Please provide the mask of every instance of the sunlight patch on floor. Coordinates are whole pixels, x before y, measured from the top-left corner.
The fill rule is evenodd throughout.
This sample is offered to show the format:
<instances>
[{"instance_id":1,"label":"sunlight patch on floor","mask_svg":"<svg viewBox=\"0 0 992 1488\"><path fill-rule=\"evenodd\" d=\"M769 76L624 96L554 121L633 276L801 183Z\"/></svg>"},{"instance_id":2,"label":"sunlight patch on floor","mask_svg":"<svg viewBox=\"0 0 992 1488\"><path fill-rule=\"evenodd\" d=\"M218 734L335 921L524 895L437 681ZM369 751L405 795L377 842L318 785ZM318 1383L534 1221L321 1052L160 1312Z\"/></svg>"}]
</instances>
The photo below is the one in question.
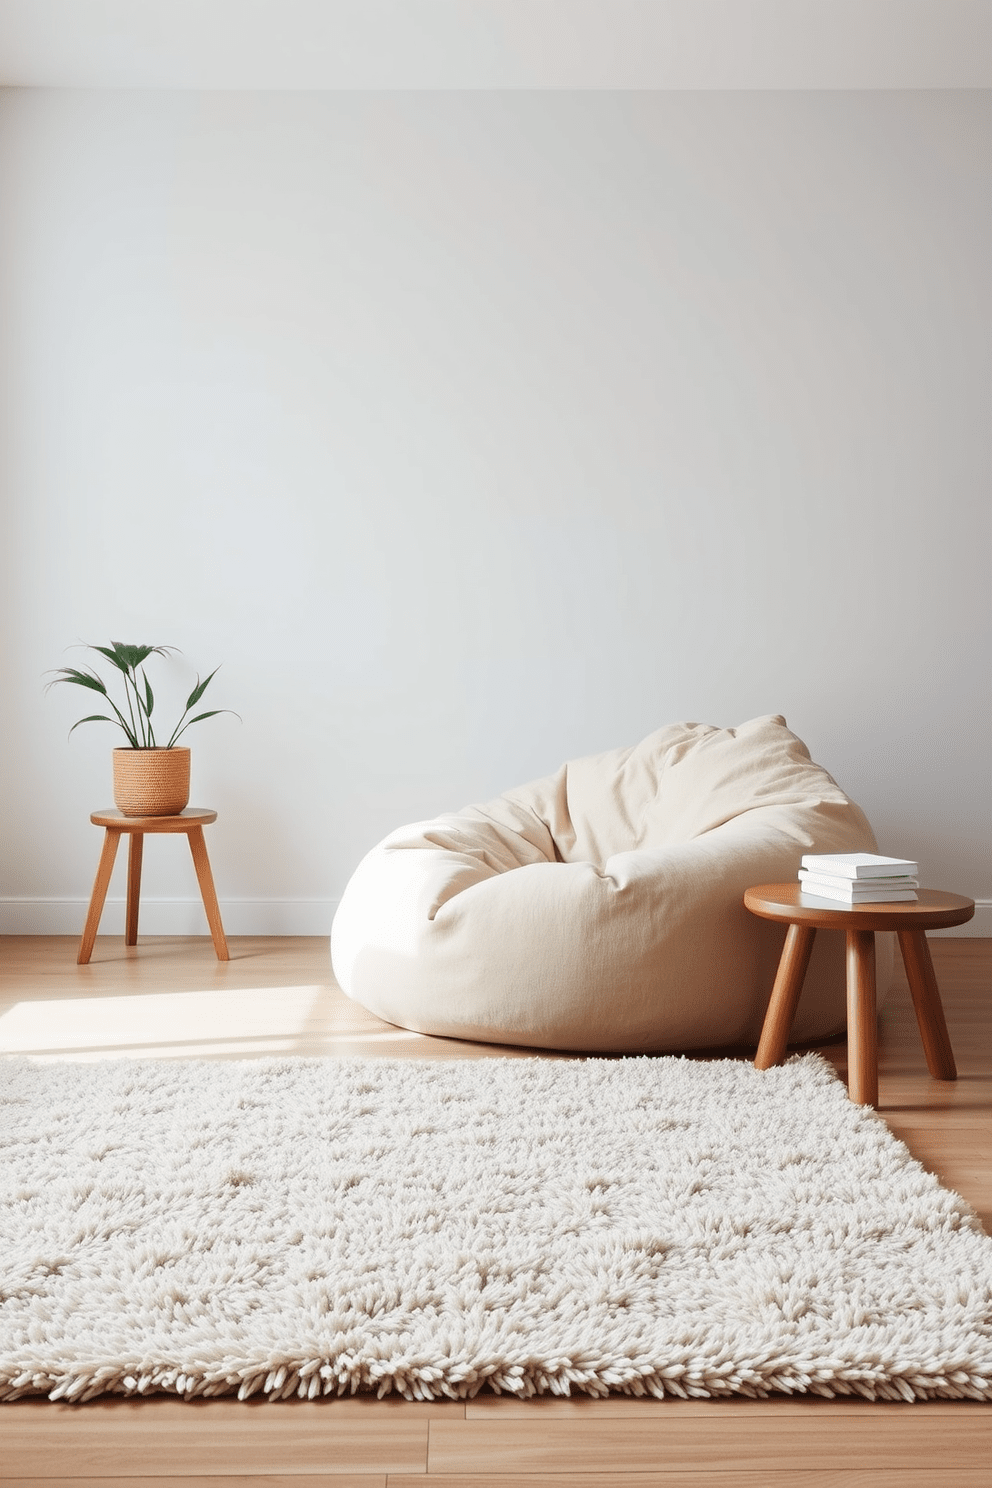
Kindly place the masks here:
<instances>
[{"instance_id":1,"label":"sunlight patch on floor","mask_svg":"<svg viewBox=\"0 0 992 1488\"><path fill-rule=\"evenodd\" d=\"M203 1055L216 1052L295 1053L300 1037L321 1031L326 1021L326 990L319 985L241 990L218 990L18 1002L0 1016L0 1055L23 1054L94 1057Z\"/></svg>"},{"instance_id":2,"label":"sunlight patch on floor","mask_svg":"<svg viewBox=\"0 0 992 1488\"><path fill-rule=\"evenodd\" d=\"M165 1060L174 1059L241 1060L261 1058L341 1057L356 1053L363 1057L390 1057L399 1052L393 1047L378 1047L413 1041L419 1038L416 1034L388 1032L360 1038L345 1038L335 1035L328 1038L322 1047L314 1047L313 1039L305 1051L301 1050L299 1040L294 1038L168 1044L115 1046L81 1049L0 1051L0 1060L27 1057L38 1063L93 1062L123 1058ZM351 1050L350 1043L360 1047Z\"/></svg>"}]
</instances>

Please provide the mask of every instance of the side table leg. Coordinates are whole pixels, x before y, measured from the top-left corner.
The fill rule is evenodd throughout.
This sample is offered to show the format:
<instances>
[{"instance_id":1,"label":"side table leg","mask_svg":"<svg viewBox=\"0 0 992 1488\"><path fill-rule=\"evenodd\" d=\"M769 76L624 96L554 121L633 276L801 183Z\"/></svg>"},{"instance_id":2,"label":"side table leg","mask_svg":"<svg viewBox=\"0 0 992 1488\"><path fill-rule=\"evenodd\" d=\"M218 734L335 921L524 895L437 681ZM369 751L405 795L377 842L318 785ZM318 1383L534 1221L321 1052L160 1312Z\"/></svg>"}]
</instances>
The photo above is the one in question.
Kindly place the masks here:
<instances>
[{"instance_id":1,"label":"side table leg","mask_svg":"<svg viewBox=\"0 0 992 1488\"><path fill-rule=\"evenodd\" d=\"M229 960L229 952L224 932L202 829L198 826L192 826L188 832L189 843L216 954L219 960Z\"/></svg>"},{"instance_id":2,"label":"side table leg","mask_svg":"<svg viewBox=\"0 0 992 1488\"><path fill-rule=\"evenodd\" d=\"M920 930L899 931L899 940L927 1062L932 1078L940 1080L956 1080L957 1072L931 956L924 931Z\"/></svg>"},{"instance_id":3,"label":"side table leg","mask_svg":"<svg viewBox=\"0 0 992 1488\"><path fill-rule=\"evenodd\" d=\"M814 941L815 929L808 926L794 923L789 927L765 1018L754 1064L757 1069L767 1069L781 1062L785 1055L790 1031L801 992Z\"/></svg>"},{"instance_id":4,"label":"side table leg","mask_svg":"<svg viewBox=\"0 0 992 1488\"><path fill-rule=\"evenodd\" d=\"M125 944L134 947L137 943L138 921L143 844L143 834L138 832L130 833L129 846Z\"/></svg>"},{"instance_id":5,"label":"side table leg","mask_svg":"<svg viewBox=\"0 0 992 1488\"><path fill-rule=\"evenodd\" d=\"M77 959L77 964L88 964L92 952L109 885L121 834L119 830L107 827L105 836Z\"/></svg>"},{"instance_id":6,"label":"side table leg","mask_svg":"<svg viewBox=\"0 0 992 1488\"><path fill-rule=\"evenodd\" d=\"M847 999L848 1085L851 1099L859 1104L877 1107L878 1100L876 977L874 931L848 930L847 935Z\"/></svg>"}]
</instances>

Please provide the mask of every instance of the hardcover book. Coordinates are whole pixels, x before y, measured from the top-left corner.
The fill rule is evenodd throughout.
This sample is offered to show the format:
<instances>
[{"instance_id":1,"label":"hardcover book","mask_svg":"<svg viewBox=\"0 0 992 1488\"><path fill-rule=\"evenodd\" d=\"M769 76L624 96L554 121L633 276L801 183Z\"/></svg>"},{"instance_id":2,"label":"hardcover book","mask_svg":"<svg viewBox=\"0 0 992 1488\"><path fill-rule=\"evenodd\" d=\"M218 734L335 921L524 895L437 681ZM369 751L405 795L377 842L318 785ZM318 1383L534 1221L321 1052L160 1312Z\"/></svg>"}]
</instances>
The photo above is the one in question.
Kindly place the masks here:
<instances>
[{"instance_id":1,"label":"hardcover book","mask_svg":"<svg viewBox=\"0 0 992 1488\"><path fill-rule=\"evenodd\" d=\"M853 905L893 902L912 902L917 900L917 892L913 887L899 888L872 888L841 884L807 879L801 882L801 893Z\"/></svg>"},{"instance_id":2,"label":"hardcover book","mask_svg":"<svg viewBox=\"0 0 992 1488\"><path fill-rule=\"evenodd\" d=\"M863 852L830 854L807 854L802 857L802 867L822 874L855 880L897 876L917 876L919 865L914 861Z\"/></svg>"},{"instance_id":3,"label":"hardcover book","mask_svg":"<svg viewBox=\"0 0 992 1488\"><path fill-rule=\"evenodd\" d=\"M915 889L919 887L919 880L915 876L899 875L861 879L852 879L837 875L815 872L809 869L801 868L799 874L800 882L811 890L814 882L828 885L860 895L875 892L882 889Z\"/></svg>"}]
</instances>

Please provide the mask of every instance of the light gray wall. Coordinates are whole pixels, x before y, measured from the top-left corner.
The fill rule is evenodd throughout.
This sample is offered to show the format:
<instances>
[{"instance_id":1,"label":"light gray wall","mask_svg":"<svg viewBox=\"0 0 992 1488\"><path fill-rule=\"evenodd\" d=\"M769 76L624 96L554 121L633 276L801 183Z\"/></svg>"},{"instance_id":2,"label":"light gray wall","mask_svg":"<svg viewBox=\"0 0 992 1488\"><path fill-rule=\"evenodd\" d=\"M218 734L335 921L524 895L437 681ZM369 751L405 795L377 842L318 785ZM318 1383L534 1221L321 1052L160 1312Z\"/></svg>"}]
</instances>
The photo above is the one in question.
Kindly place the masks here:
<instances>
[{"instance_id":1,"label":"light gray wall","mask_svg":"<svg viewBox=\"0 0 992 1488\"><path fill-rule=\"evenodd\" d=\"M395 0L154 0L4 0L0 8L0 82L35 87L241 89L704 89L988 87L992 81L992 4L985 0L646 0Z\"/></svg>"},{"instance_id":2,"label":"light gray wall","mask_svg":"<svg viewBox=\"0 0 992 1488\"><path fill-rule=\"evenodd\" d=\"M174 94L6 91L0 103L4 725L0 731L5 928L77 931L99 849L88 811L109 802L110 728L92 724L65 739L88 694L42 690L44 669L79 659L71 642L115 638L175 643L185 655L156 671L164 697L223 660L211 697L244 717L214 719L194 731L194 801L220 810L208 838L229 931L321 931L359 855L394 825L489 796L578 754L630 741L677 718L727 724L778 711L870 815L885 851L921 858L927 880L990 902L988 725L992 196L992 96L988 92L655 94ZM195 882L177 842L147 849L145 927L198 930Z\"/></svg>"}]
</instances>

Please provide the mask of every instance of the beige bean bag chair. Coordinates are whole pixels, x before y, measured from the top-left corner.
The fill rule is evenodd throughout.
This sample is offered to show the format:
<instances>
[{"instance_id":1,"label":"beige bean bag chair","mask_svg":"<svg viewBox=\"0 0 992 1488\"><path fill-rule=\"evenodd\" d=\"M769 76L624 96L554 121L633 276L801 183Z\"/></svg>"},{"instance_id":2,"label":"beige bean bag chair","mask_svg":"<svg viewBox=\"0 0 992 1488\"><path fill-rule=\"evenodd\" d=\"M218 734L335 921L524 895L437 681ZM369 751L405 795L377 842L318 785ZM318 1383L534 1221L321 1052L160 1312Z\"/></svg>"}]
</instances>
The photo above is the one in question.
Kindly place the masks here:
<instances>
[{"instance_id":1,"label":"beige bean bag chair","mask_svg":"<svg viewBox=\"0 0 992 1488\"><path fill-rule=\"evenodd\" d=\"M795 879L803 852L876 849L869 822L777 715L729 729L682 723L659 729L638 745L572 761L556 772L486 803L396 830L364 858L347 887L331 929L332 964L342 989L385 1021L423 1033L496 1043L583 1051L658 1052L757 1042L785 931L746 912L741 898L748 885ZM828 1037L846 1027L844 936L819 932L794 1027L795 1041ZM878 990L888 986L892 961L892 937L878 936Z\"/></svg>"}]
</instances>

